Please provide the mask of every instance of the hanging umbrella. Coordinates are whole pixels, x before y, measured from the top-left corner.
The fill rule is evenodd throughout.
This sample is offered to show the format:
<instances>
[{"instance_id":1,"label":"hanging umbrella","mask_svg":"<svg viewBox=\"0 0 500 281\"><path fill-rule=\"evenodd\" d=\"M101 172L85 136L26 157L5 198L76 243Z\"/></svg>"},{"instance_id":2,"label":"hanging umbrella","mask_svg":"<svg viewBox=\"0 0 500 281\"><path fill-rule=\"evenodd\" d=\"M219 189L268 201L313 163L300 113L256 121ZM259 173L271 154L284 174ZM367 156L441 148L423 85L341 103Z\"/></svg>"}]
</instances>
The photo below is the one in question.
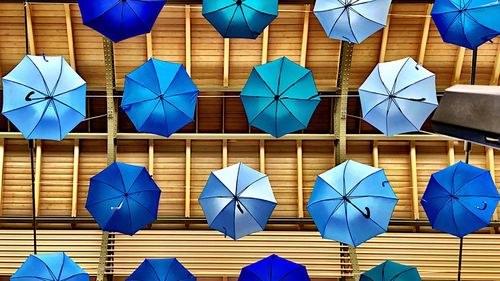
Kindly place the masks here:
<instances>
[{"instance_id":1,"label":"hanging umbrella","mask_svg":"<svg viewBox=\"0 0 500 281\"><path fill-rule=\"evenodd\" d=\"M355 247L368 240L386 231L396 204L398 200L392 189L383 170L349 160L318 176L307 207L322 237L338 241Z\"/></svg>"},{"instance_id":2,"label":"hanging umbrella","mask_svg":"<svg viewBox=\"0 0 500 281\"><path fill-rule=\"evenodd\" d=\"M278 138L289 133L307 128L308 123L320 101L319 95L314 80L312 72L291 61L286 56L274 61L254 68L240 96L243 104L250 124Z\"/></svg>"},{"instance_id":3,"label":"hanging umbrella","mask_svg":"<svg viewBox=\"0 0 500 281\"><path fill-rule=\"evenodd\" d=\"M154 59L150 60L126 76L124 92L121 107L131 120L134 125L139 132L146 132L168 137L175 132L194 120L195 109L199 91L190 78L185 69L181 64L177 64Z\"/></svg>"},{"instance_id":4,"label":"hanging umbrella","mask_svg":"<svg viewBox=\"0 0 500 281\"><path fill-rule=\"evenodd\" d=\"M64 253L55 253L51 254L46 254L30 255L23 264L9 279L13 281L19 280L20 281L38 281L42 280L49 281L86 281L90 280L89 275L69 257Z\"/></svg>"},{"instance_id":5,"label":"hanging umbrella","mask_svg":"<svg viewBox=\"0 0 500 281\"><path fill-rule=\"evenodd\" d=\"M203 0L203 7L202 14L215 28L224 38L241 38L254 39L258 37L263 31L278 15L278 0L268 0L264 1L256 0Z\"/></svg>"},{"instance_id":6,"label":"hanging umbrella","mask_svg":"<svg viewBox=\"0 0 500 281\"><path fill-rule=\"evenodd\" d=\"M127 278L127 281L149 281L153 280L164 281L195 281L196 279L177 259L173 258L168 258L164 259L145 259L141 265Z\"/></svg>"},{"instance_id":7,"label":"hanging umbrella","mask_svg":"<svg viewBox=\"0 0 500 281\"><path fill-rule=\"evenodd\" d=\"M317 0L314 9L314 13L325 31L328 37L359 44L374 33L385 27L391 3L391 0Z\"/></svg>"},{"instance_id":8,"label":"hanging umbrella","mask_svg":"<svg viewBox=\"0 0 500 281\"><path fill-rule=\"evenodd\" d=\"M238 281L253 281L257 280L264 281L308 281L310 280L305 266L301 265L280 257L274 254L248 266L244 267L241 271Z\"/></svg>"},{"instance_id":9,"label":"hanging umbrella","mask_svg":"<svg viewBox=\"0 0 500 281\"><path fill-rule=\"evenodd\" d=\"M267 175L261 173L256 171L242 163L238 163L227 168L212 172L203 191L199 197L199 201L210 227L221 232L235 240L250 234L263 230L276 205L276 201Z\"/></svg>"},{"instance_id":10,"label":"hanging umbrella","mask_svg":"<svg viewBox=\"0 0 500 281\"><path fill-rule=\"evenodd\" d=\"M422 280L416 268L391 261L386 261L381 264L362 274L359 281L420 281Z\"/></svg>"},{"instance_id":11,"label":"hanging umbrella","mask_svg":"<svg viewBox=\"0 0 500 281\"><path fill-rule=\"evenodd\" d=\"M158 16L167 0L78 0L83 22L86 25L102 34L113 41L118 42L138 35L145 34L150 32Z\"/></svg>"},{"instance_id":12,"label":"hanging umbrella","mask_svg":"<svg viewBox=\"0 0 500 281\"><path fill-rule=\"evenodd\" d=\"M497 17L500 13L500 2L493 0L436 0L431 11L431 15L442 37L443 41L453 44L475 50L484 43L494 38L500 34L500 22Z\"/></svg>"},{"instance_id":13,"label":"hanging umbrella","mask_svg":"<svg viewBox=\"0 0 500 281\"><path fill-rule=\"evenodd\" d=\"M35 56L28 55L8 74L2 79L3 85L3 107L2 112L20 131L26 139L61 140L77 125L86 118L86 83L68 64L63 57Z\"/></svg>"},{"instance_id":14,"label":"hanging umbrella","mask_svg":"<svg viewBox=\"0 0 500 281\"><path fill-rule=\"evenodd\" d=\"M489 171L461 162L459 162L451 166L432 175L428 185L421 200L421 204L425 211L433 228L434 229L451 234L460 238L458 281L460 280L463 243L463 237L484 227L488 226L499 201L500 197L493 180Z\"/></svg>"},{"instance_id":15,"label":"hanging umbrella","mask_svg":"<svg viewBox=\"0 0 500 281\"><path fill-rule=\"evenodd\" d=\"M159 200L161 191L148 172L144 167L115 162L99 173L91 178L86 205L87 209L99 225L102 230L132 235L157 219L157 215Z\"/></svg>"},{"instance_id":16,"label":"hanging umbrella","mask_svg":"<svg viewBox=\"0 0 500 281\"><path fill-rule=\"evenodd\" d=\"M361 103L363 114L363 119L378 129L386 135L390 136L408 132L419 131L423 124L438 105L436 93L435 79L435 75L416 63L411 57L405 59L384 63L379 63L359 89Z\"/></svg>"}]
</instances>

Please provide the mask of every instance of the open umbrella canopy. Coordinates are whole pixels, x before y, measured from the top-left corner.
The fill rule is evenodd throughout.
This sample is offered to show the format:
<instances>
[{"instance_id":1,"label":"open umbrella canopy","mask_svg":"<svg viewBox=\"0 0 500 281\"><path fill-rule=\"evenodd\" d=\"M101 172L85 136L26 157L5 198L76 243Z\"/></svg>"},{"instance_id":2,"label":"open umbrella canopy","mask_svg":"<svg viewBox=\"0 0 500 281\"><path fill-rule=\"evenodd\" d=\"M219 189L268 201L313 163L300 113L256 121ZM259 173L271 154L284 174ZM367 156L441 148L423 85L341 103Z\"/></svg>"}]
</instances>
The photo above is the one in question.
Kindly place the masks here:
<instances>
[{"instance_id":1,"label":"open umbrella canopy","mask_svg":"<svg viewBox=\"0 0 500 281\"><path fill-rule=\"evenodd\" d=\"M210 227L221 232L235 240L250 234L263 230L276 205L276 201L267 175L261 173L249 167L242 163L238 163L227 168L212 172L203 191L199 197L199 201Z\"/></svg>"},{"instance_id":2,"label":"open umbrella canopy","mask_svg":"<svg viewBox=\"0 0 500 281\"><path fill-rule=\"evenodd\" d=\"M500 34L500 20L497 19L500 14L500 2L496 0L435 0L431 14L444 42L453 44L471 49L475 49L484 43L494 38Z\"/></svg>"},{"instance_id":3,"label":"open umbrella canopy","mask_svg":"<svg viewBox=\"0 0 500 281\"><path fill-rule=\"evenodd\" d=\"M435 75L421 66L411 58L407 58L400 60L378 64L366 80L361 86L359 90L360 97L363 114L363 119L378 129L386 135L390 136L408 132L419 131L429 116L436 108L438 104L436 92L436 88Z\"/></svg>"},{"instance_id":4,"label":"open umbrella canopy","mask_svg":"<svg viewBox=\"0 0 500 281\"><path fill-rule=\"evenodd\" d=\"M76 126L86 118L86 83L68 64L63 57L35 56L28 55L8 74L2 79L3 85L3 115L18 128L25 138L30 139L55 140L61 140Z\"/></svg>"},{"instance_id":5,"label":"open umbrella canopy","mask_svg":"<svg viewBox=\"0 0 500 281\"><path fill-rule=\"evenodd\" d=\"M196 277L191 274L177 259L173 258L167 258L163 259L145 259L141 265L127 278L127 281L195 281Z\"/></svg>"},{"instance_id":6,"label":"open umbrella canopy","mask_svg":"<svg viewBox=\"0 0 500 281\"><path fill-rule=\"evenodd\" d=\"M386 231L396 204L398 200L392 189L383 170L349 160L318 176L309 201L307 207L322 237L338 241L349 245L356 246Z\"/></svg>"},{"instance_id":7,"label":"open umbrella canopy","mask_svg":"<svg viewBox=\"0 0 500 281\"><path fill-rule=\"evenodd\" d=\"M500 199L499 194L489 171L461 162L459 162L432 175L427 187L422 198L421 203L433 228L434 229L448 233L461 238L488 225Z\"/></svg>"},{"instance_id":8,"label":"open umbrella canopy","mask_svg":"<svg viewBox=\"0 0 500 281\"><path fill-rule=\"evenodd\" d=\"M240 96L245 109L248 120L251 125L264 131L278 138L289 133L307 128L309 122L314 112L320 101L319 95L314 80L313 75L311 71L291 61L286 56L268 63L254 68Z\"/></svg>"},{"instance_id":9,"label":"open umbrella canopy","mask_svg":"<svg viewBox=\"0 0 500 281\"><path fill-rule=\"evenodd\" d=\"M83 22L86 25L99 32L116 43L125 39L150 32L158 16L167 0L78 0Z\"/></svg>"},{"instance_id":10,"label":"open umbrella canopy","mask_svg":"<svg viewBox=\"0 0 500 281\"><path fill-rule=\"evenodd\" d=\"M215 28L224 38L241 38L254 39L258 37L263 31L278 15L278 0L268 0L264 1L260 0L203 0L203 15Z\"/></svg>"},{"instance_id":11,"label":"open umbrella canopy","mask_svg":"<svg viewBox=\"0 0 500 281\"><path fill-rule=\"evenodd\" d=\"M99 225L102 230L132 235L157 219L157 215L159 200L161 191L148 172L144 167L115 162L99 173L90 179L90 183L86 205L87 209Z\"/></svg>"},{"instance_id":12,"label":"open umbrella canopy","mask_svg":"<svg viewBox=\"0 0 500 281\"><path fill-rule=\"evenodd\" d=\"M155 59L151 59L126 76L124 91L121 107L128 116L136 128L140 132L146 132L168 137L186 125L194 120L195 110L199 91L192 81L185 69L181 64L171 63Z\"/></svg>"},{"instance_id":13,"label":"open umbrella canopy","mask_svg":"<svg viewBox=\"0 0 500 281\"><path fill-rule=\"evenodd\" d=\"M13 281L41 281L39 280L48 281L90 281L89 275L70 258L64 253L53 253L51 254L46 254L30 255L23 264L9 279Z\"/></svg>"},{"instance_id":14,"label":"open umbrella canopy","mask_svg":"<svg viewBox=\"0 0 500 281\"><path fill-rule=\"evenodd\" d=\"M317 0L314 9L314 13L320 22L328 37L359 44L374 33L385 27L389 11L391 0Z\"/></svg>"},{"instance_id":15,"label":"open umbrella canopy","mask_svg":"<svg viewBox=\"0 0 500 281\"><path fill-rule=\"evenodd\" d=\"M362 274L359 281L420 281L422 280L416 268L391 261L386 261L381 264Z\"/></svg>"},{"instance_id":16,"label":"open umbrella canopy","mask_svg":"<svg viewBox=\"0 0 500 281\"><path fill-rule=\"evenodd\" d=\"M253 281L257 280L264 281L309 281L310 279L305 266L280 257L274 254L248 266L244 267L241 271L238 281Z\"/></svg>"}]
</instances>

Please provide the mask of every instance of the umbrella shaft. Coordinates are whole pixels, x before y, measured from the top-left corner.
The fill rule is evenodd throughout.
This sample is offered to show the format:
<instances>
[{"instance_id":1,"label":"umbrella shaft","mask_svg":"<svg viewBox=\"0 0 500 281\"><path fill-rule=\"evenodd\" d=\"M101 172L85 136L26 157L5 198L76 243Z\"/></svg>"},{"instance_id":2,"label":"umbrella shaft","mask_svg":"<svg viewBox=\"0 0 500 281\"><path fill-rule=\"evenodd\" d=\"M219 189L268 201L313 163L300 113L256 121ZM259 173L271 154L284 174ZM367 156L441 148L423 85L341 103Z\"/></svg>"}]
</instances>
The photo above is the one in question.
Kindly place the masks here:
<instances>
[{"instance_id":1,"label":"umbrella shaft","mask_svg":"<svg viewBox=\"0 0 500 281\"><path fill-rule=\"evenodd\" d=\"M31 163L31 168L32 190L32 216L33 238L34 254L37 254L37 242L36 238L37 232L36 217L35 186L35 180L34 159L34 151L35 147L34 142L33 140L29 140L29 144Z\"/></svg>"},{"instance_id":2,"label":"umbrella shaft","mask_svg":"<svg viewBox=\"0 0 500 281\"><path fill-rule=\"evenodd\" d=\"M460 281L461 279L461 273L462 261L463 245L463 238L460 238L460 242L459 255L458 274L457 280Z\"/></svg>"}]
</instances>

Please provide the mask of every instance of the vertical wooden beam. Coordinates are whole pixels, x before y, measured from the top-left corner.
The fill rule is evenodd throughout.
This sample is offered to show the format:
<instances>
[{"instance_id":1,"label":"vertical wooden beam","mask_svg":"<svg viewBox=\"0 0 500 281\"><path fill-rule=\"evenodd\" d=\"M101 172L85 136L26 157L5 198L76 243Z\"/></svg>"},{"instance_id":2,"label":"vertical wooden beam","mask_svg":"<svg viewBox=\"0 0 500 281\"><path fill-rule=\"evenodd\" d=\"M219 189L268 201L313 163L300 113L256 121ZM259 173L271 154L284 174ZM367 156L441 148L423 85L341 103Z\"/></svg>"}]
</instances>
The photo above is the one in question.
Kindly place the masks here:
<instances>
[{"instance_id":1,"label":"vertical wooden beam","mask_svg":"<svg viewBox=\"0 0 500 281\"><path fill-rule=\"evenodd\" d=\"M228 167L228 146L227 139L224 139L222 142L222 168L224 168Z\"/></svg>"},{"instance_id":2,"label":"vertical wooden beam","mask_svg":"<svg viewBox=\"0 0 500 281\"><path fill-rule=\"evenodd\" d=\"M385 62L385 59L387 47L389 32L391 19L391 15L390 14L392 10L392 4L387 19L386 25L383 30L381 44L379 57L379 61L380 63Z\"/></svg>"},{"instance_id":3,"label":"vertical wooden beam","mask_svg":"<svg viewBox=\"0 0 500 281\"><path fill-rule=\"evenodd\" d=\"M425 19L424 24L421 41L419 54L418 61L419 64L422 65L424 64L425 57L430 26L431 22L431 18L430 14L432 10L433 4L427 4L426 14L424 15L428 16Z\"/></svg>"},{"instance_id":4,"label":"vertical wooden beam","mask_svg":"<svg viewBox=\"0 0 500 281\"><path fill-rule=\"evenodd\" d=\"M448 153L447 151L448 159L448 165L450 166L454 164L455 164L455 152L454 141L449 141L447 142L448 148Z\"/></svg>"},{"instance_id":5,"label":"vertical wooden beam","mask_svg":"<svg viewBox=\"0 0 500 281\"><path fill-rule=\"evenodd\" d=\"M0 139L0 217L3 213L3 179L4 163L5 145L5 141L4 139Z\"/></svg>"},{"instance_id":6,"label":"vertical wooden beam","mask_svg":"<svg viewBox=\"0 0 500 281\"><path fill-rule=\"evenodd\" d=\"M268 62L268 55L269 37L269 26L267 26L264 30L263 34L262 45L262 51L261 64L264 64Z\"/></svg>"},{"instance_id":7,"label":"vertical wooden beam","mask_svg":"<svg viewBox=\"0 0 500 281\"><path fill-rule=\"evenodd\" d=\"M373 167L378 168L379 166L379 146L378 141L374 140L372 144L372 159Z\"/></svg>"},{"instance_id":8,"label":"vertical wooden beam","mask_svg":"<svg viewBox=\"0 0 500 281\"><path fill-rule=\"evenodd\" d=\"M32 21L30 4L28 3L26 3L26 18L28 43L29 47L29 54L31 55L35 55L36 53L35 43L34 39L33 26Z\"/></svg>"},{"instance_id":9,"label":"vertical wooden beam","mask_svg":"<svg viewBox=\"0 0 500 281\"><path fill-rule=\"evenodd\" d=\"M415 141L411 141L410 146L410 159L411 171L412 193L413 219L415 220L419 220L419 212L418 183L417 164L417 160L416 145Z\"/></svg>"},{"instance_id":10,"label":"vertical wooden beam","mask_svg":"<svg viewBox=\"0 0 500 281\"><path fill-rule=\"evenodd\" d=\"M500 73L500 41L499 39L497 50L496 58L490 81L490 85L498 85Z\"/></svg>"},{"instance_id":11,"label":"vertical wooden beam","mask_svg":"<svg viewBox=\"0 0 500 281\"><path fill-rule=\"evenodd\" d=\"M303 30L302 41L300 57L300 65L304 67L306 66L307 57L308 41L309 34L310 16L311 7L310 4L306 4L305 7L304 17Z\"/></svg>"},{"instance_id":12,"label":"vertical wooden beam","mask_svg":"<svg viewBox=\"0 0 500 281\"><path fill-rule=\"evenodd\" d=\"M36 141L36 145L35 164L35 216L39 215L40 190L41 174L42 153L42 141Z\"/></svg>"},{"instance_id":13,"label":"vertical wooden beam","mask_svg":"<svg viewBox=\"0 0 500 281\"><path fill-rule=\"evenodd\" d=\"M303 155L302 140L298 140L296 141L297 151L297 180L298 210L298 218L304 218L304 213L303 186Z\"/></svg>"},{"instance_id":14,"label":"vertical wooden beam","mask_svg":"<svg viewBox=\"0 0 500 281\"><path fill-rule=\"evenodd\" d=\"M260 168L260 172L262 173L266 173L265 148L265 140L260 140L259 148L259 152Z\"/></svg>"},{"instance_id":15,"label":"vertical wooden beam","mask_svg":"<svg viewBox=\"0 0 500 281\"><path fill-rule=\"evenodd\" d=\"M74 48L73 29L72 24L71 13L70 4L64 4L65 14L66 25L67 37L68 44L69 56L70 64L73 69L76 69L76 64Z\"/></svg>"},{"instance_id":16,"label":"vertical wooden beam","mask_svg":"<svg viewBox=\"0 0 500 281\"><path fill-rule=\"evenodd\" d=\"M224 87L228 87L229 85L229 78L230 54L230 39L226 38L224 40L224 60L223 79L223 85Z\"/></svg>"},{"instance_id":17,"label":"vertical wooden beam","mask_svg":"<svg viewBox=\"0 0 500 281\"><path fill-rule=\"evenodd\" d=\"M148 153L148 170L151 176L155 175L154 174L154 162L155 154L154 156L155 150L155 144L153 139L151 139L149 140Z\"/></svg>"},{"instance_id":18,"label":"vertical wooden beam","mask_svg":"<svg viewBox=\"0 0 500 281\"><path fill-rule=\"evenodd\" d=\"M185 5L185 40L186 60L186 70L189 75L191 75L191 6L189 5Z\"/></svg>"},{"instance_id":19,"label":"vertical wooden beam","mask_svg":"<svg viewBox=\"0 0 500 281\"><path fill-rule=\"evenodd\" d=\"M494 181L496 180L495 167L495 154L494 149L490 147L486 147L486 159L487 169L489 170ZM498 216L498 212L495 212L493 215L493 219L494 221L498 221L499 217Z\"/></svg>"},{"instance_id":20,"label":"vertical wooden beam","mask_svg":"<svg viewBox=\"0 0 500 281\"><path fill-rule=\"evenodd\" d=\"M191 198L191 140L186 140L185 162L185 183L186 187L185 188L185 217L188 218L191 216L191 202L190 204Z\"/></svg>"},{"instance_id":21,"label":"vertical wooden beam","mask_svg":"<svg viewBox=\"0 0 500 281\"><path fill-rule=\"evenodd\" d=\"M457 55L457 57L454 68L454 72L453 76L452 85L457 84L460 80L461 73L462 71L465 54L466 49L463 47L459 47Z\"/></svg>"},{"instance_id":22,"label":"vertical wooden beam","mask_svg":"<svg viewBox=\"0 0 500 281\"><path fill-rule=\"evenodd\" d=\"M72 218L77 216L78 196L78 189L79 167L79 157L80 153L79 144L79 140L75 138L74 143L73 164L73 171L72 192L72 207L71 214Z\"/></svg>"},{"instance_id":23,"label":"vertical wooden beam","mask_svg":"<svg viewBox=\"0 0 500 281\"><path fill-rule=\"evenodd\" d=\"M146 34L146 40L147 54L147 58L148 60L152 58L153 58L153 47L152 32L150 32Z\"/></svg>"}]
</instances>

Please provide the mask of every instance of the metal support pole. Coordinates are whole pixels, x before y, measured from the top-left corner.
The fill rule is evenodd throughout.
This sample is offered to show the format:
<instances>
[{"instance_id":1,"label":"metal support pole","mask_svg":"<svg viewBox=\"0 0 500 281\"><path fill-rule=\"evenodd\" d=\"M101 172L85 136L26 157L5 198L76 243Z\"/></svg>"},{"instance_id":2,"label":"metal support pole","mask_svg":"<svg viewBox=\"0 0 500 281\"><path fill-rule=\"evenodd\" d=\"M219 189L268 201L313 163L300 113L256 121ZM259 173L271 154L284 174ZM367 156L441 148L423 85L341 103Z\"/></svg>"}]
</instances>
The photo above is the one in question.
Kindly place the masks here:
<instances>
[{"instance_id":1,"label":"metal support pole","mask_svg":"<svg viewBox=\"0 0 500 281\"><path fill-rule=\"evenodd\" d=\"M30 155L31 163L31 172L32 194L32 219L33 239L33 243L34 251L33 249L34 254L37 254L37 228L36 213L36 209L35 188L35 174L34 159L35 141L33 140L28 140L29 144Z\"/></svg>"},{"instance_id":2,"label":"metal support pole","mask_svg":"<svg viewBox=\"0 0 500 281\"><path fill-rule=\"evenodd\" d=\"M460 281L461 279L462 264L463 248L463 238L460 238L459 256L458 267L458 275L457 280ZM464 146L465 154L465 163L469 164L470 159L470 155L472 147L471 142L465 142L465 148Z\"/></svg>"}]
</instances>

